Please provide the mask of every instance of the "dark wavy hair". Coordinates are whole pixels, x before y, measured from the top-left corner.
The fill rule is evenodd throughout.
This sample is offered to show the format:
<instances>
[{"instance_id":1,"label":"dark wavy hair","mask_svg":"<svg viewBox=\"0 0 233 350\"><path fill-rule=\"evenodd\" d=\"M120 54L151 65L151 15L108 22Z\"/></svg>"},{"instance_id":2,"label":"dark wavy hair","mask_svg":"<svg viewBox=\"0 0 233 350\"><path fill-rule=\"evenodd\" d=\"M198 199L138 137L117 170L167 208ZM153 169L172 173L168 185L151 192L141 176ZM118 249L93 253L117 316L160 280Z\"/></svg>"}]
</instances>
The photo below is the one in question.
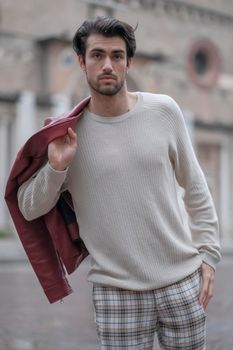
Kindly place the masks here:
<instances>
[{"instance_id":1,"label":"dark wavy hair","mask_svg":"<svg viewBox=\"0 0 233 350\"><path fill-rule=\"evenodd\" d=\"M111 37L116 36L120 37L125 41L126 45L127 54L127 58L130 58L134 56L136 49L136 42L134 33L137 27L133 28L132 26L127 23L113 18L111 17L99 16L93 19L87 20L86 19L83 23L78 29L75 34L73 38L73 48L77 55L81 55L85 59L86 48L86 44L88 37L92 34L100 34L106 37Z\"/></svg>"}]
</instances>

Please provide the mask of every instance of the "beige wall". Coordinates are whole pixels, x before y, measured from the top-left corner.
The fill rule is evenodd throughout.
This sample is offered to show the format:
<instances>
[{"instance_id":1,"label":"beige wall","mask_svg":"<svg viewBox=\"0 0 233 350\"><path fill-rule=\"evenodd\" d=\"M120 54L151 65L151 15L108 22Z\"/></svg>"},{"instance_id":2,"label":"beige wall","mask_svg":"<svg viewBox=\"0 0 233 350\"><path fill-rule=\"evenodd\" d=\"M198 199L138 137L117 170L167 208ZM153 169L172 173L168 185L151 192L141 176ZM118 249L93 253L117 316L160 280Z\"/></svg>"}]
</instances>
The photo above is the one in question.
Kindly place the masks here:
<instances>
[{"instance_id":1,"label":"beige wall","mask_svg":"<svg viewBox=\"0 0 233 350\"><path fill-rule=\"evenodd\" d=\"M170 94L182 105L184 109L192 111L206 121L217 120L224 122L232 121L233 89L233 67L232 63L233 47L232 35L233 31L233 11L228 0L192 2L196 5L209 6L215 9L220 8L219 18L209 19L208 12L201 15L198 11L191 13L184 7L163 9L159 7L149 10L145 8L133 8L129 11L119 10L115 11L114 16L127 21L134 25L139 24L136 32L138 53L144 55L163 54L166 60L162 63L149 59L136 59L135 66L132 76L140 78L137 84L150 91ZM17 91L28 89L38 93L73 93L75 83L80 77L75 59L73 66L65 67L62 63L62 51L71 46L70 41L76 29L88 15L88 8L85 2L76 0L70 0L66 2L59 0L20 0L16 3L12 0L0 0L1 17L0 54L0 92ZM219 53L221 66L217 83L211 90L200 89L191 81L187 69L189 51L195 41L203 37L213 41ZM51 43L51 47L47 48L46 57L44 48L37 44L37 40L45 38L65 38L67 43ZM222 16L222 12L232 15L232 22L227 21ZM229 14L226 10L232 10Z\"/></svg>"}]
</instances>

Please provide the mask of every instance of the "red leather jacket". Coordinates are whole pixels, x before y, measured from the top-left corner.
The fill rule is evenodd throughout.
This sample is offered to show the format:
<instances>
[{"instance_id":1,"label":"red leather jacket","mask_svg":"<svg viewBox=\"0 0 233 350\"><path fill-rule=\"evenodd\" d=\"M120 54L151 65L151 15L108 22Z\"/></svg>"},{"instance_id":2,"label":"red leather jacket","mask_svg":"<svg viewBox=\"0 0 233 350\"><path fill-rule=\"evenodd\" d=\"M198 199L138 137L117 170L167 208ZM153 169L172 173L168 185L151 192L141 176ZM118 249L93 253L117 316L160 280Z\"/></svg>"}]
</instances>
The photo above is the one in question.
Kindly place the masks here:
<instances>
[{"instance_id":1,"label":"red leather jacket","mask_svg":"<svg viewBox=\"0 0 233 350\"><path fill-rule=\"evenodd\" d=\"M47 154L47 147L50 142L56 138L65 135L69 127L73 128L78 120L82 117L84 109L89 102L90 98L88 97L79 104L70 112L59 118L47 119L46 125L31 137L20 150L14 163L9 176L6 187L5 198L12 218L18 234L29 260L46 295L50 303L58 301L73 292L66 278L66 272L69 274L76 270L80 263L89 254L79 235L78 224L72 206L72 198L68 192L63 193L54 208L47 214L29 222L25 220L18 207L17 194L19 186L32 176L39 168L44 161Z\"/></svg>"}]
</instances>

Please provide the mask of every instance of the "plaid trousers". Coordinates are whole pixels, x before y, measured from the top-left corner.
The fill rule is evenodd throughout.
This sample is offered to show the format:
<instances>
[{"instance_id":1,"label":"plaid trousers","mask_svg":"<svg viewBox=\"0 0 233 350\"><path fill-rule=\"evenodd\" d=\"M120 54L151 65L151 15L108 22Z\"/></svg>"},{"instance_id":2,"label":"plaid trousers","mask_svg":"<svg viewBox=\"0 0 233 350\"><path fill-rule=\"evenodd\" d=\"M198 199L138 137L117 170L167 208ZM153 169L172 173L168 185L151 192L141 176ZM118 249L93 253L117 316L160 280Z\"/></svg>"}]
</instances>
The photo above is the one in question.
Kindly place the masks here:
<instances>
[{"instance_id":1,"label":"plaid trousers","mask_svg":"<svg viewBox=\"0 0 233 350\"><path fill-rule=\"evenodd\" d=\"M167 287L146 291L134 291L94 284L93 289L93 299L95 310L95 318L97 330L101 345L101 349L123 349L152 350L155 335L157 335L161 350L205 350L206 326L206 316L203 308L198 302L198 298L200 290L200 284L201 270L199 269L184 279Z\"/></svg>"}]
</instances>

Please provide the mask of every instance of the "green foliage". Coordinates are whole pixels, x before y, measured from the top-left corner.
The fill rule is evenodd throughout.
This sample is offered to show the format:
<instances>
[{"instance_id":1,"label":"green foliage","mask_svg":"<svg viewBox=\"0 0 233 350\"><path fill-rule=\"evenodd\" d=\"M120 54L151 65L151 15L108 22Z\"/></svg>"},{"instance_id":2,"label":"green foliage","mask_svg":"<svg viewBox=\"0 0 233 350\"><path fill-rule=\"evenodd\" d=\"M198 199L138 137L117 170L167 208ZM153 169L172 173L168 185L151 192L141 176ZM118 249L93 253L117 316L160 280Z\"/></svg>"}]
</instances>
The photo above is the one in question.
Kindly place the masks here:
<instances>
[{"instance_id":1,"label":"green foliage","mask_svg":"<svg viewBox=\"0 0 233 350\"><path fill-rule=\"evenodd\" d=\"M12 236L12 232L8 229L0 229L0 239L3 238L8 238Z\"/></svg>"}]
</instances>

